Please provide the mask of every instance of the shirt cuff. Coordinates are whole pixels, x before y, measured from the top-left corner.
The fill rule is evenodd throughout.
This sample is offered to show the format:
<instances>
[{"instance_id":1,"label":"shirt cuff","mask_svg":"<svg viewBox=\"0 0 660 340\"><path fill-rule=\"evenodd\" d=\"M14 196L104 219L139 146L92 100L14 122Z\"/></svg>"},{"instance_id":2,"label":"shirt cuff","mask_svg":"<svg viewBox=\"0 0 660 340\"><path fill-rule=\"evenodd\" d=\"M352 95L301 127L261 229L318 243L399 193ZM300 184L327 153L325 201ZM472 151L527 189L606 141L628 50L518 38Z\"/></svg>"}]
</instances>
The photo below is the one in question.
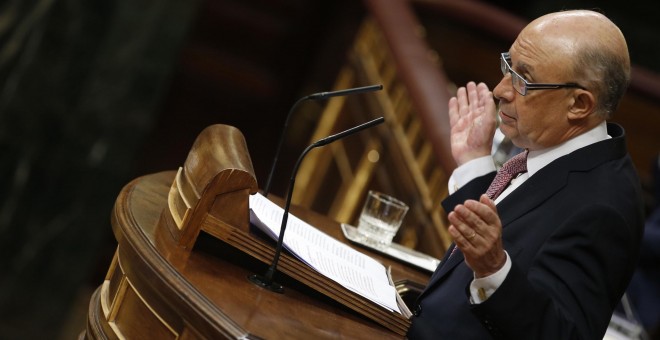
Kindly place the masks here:
<instances>
[{"instance_id":1,"label":"shirt cuff","mask_svg":"<svg viewBox=\"0 0 660 340\"><path fill-rule=\"evenodd\" d=\"M503 267L495 273L483 278L474 278L470 285L470 295L471 293L470 302L473 304L479 304L487 300L501 285L505 279L511 268L512 262L507 252L505 250L506 257L506 261Z\"/></svg>"},{"instance_id":2,"label":"shirt cuff","mask_svg":"<svg viewBox=\"0 0 660 340\"><path fill-rule=\"evenodd\" d=\"M448 186L448 191L451 195L464 185L476 178L497 170L494 162L491 156L484 156L472 160L456 168L453 172L449 179Z\"/></svg>"}]
</instances>

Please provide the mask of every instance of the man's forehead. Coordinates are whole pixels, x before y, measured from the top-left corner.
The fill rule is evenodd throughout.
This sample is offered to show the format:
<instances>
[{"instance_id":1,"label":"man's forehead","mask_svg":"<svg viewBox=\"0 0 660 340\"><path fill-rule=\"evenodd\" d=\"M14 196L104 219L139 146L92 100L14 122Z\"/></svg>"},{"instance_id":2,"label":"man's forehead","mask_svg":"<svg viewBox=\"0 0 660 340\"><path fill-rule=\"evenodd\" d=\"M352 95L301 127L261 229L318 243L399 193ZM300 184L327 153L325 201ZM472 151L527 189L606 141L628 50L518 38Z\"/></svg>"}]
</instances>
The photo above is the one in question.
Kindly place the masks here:
<instances>
[{"instance_id":1,"label":"man's forehead","mask_svg":"<svg viewBox=\"0 0 660 340\"><path fill-rule=\"evenodd\" d=\"M569 34L565 34L558 32L553 32L534 30L523 30L514 43L511 48L513 63L520 67L534 68L537 61L544 63L555 61L565 62L573 58L579 46L576 40Z\"/></svg>"}]
</instances>

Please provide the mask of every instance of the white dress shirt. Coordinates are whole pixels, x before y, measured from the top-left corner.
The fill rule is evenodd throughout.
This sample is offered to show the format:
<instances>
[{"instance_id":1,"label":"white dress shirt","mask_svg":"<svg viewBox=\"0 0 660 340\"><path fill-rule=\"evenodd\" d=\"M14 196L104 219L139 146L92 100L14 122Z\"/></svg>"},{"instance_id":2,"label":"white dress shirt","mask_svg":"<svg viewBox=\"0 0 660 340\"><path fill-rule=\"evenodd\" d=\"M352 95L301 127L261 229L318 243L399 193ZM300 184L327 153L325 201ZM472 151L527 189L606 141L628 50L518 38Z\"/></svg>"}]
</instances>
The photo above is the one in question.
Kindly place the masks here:
<instances>
[{"instance_id":1,"label":"white dress shirt","mask_svg":"<svg viewBox=\"0 0 660 340\"><path fill-rule=\"evenodd\" d=\"M607 134L606 122L602 122L598 126L559 145L542 150L530 151L527 160L527 172L520 175L512 180L510 184L497 198L494 202L497 204L528 179L545 166L558 158L591 144L610 138ZM455 169L449 180L449 193L451 194L470 181L496 170L496 166L491 156L485 156L466 163ZM505 251L507 258L505 264L499 271L487 277L474 279L470 286L471 302L477 304L482 302L492 295L505 279L512 265L510 256Z\"/></svg>"}]
</instances>

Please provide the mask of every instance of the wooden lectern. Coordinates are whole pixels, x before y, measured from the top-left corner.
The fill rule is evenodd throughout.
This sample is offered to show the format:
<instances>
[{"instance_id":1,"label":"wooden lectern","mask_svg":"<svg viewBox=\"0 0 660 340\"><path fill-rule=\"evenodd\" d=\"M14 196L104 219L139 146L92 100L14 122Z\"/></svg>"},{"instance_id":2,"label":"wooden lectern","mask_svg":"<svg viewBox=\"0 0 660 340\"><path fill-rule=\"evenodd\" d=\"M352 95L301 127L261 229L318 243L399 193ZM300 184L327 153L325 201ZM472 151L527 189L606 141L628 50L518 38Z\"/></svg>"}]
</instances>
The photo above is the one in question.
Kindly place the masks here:
<instances>
[{"instance_id":1,"label":"wooden lectern","mask_svg":"<svg viewBox=\"0 0 660 340\"><path fill-rule=\"evenodd\" d=\"M223 125L213 125L202 132L193 146L183 166L177 171L168 171L137 178L124 187L117 198L112 217L112 225L118 247L105 280L92 297L89 308L87 329L80 336L84 339L208 339L231 338L253 339L352 338L402 338L383 323L367 317L359 300L344 301L338 287L319 280L307 272L306 266L289 254L283 254L277 280L286 287L283 295L259 287L248 280L249 275L263 272L272 259L275 243L256 231L250 230L248 196L258 190L250 159L242 134L235 128ZM418 291L429 278L430 274L364 249L360 250L392 267L392 275L400 291ZM347 243L338 223L306 209L293 207L292 213L341 241Z\"/></svg>"}]
</instances>

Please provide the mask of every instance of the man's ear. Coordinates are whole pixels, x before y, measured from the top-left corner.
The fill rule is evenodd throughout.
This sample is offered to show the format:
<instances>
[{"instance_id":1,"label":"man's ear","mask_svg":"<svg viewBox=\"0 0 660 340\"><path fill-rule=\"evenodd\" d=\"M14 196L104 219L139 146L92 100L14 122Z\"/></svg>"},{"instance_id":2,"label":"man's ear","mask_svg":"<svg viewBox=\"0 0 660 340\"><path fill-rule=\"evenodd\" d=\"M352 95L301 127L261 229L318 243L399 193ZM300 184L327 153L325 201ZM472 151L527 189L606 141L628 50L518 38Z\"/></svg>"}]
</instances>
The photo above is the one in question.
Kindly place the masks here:
<instances>
[{"instance_id":1,"label":"man's ear","mask_svg":"<svg viewBox=\"0 0 660 340\"><path fill-rule=\"evenodd\" d=\"M577 89L574 94L573 98L568 111L568 118L571 120L577 120L584 119L593 113L596 105L596 100L593 94L587 90Z\"/></svg>"}]
</instances>

